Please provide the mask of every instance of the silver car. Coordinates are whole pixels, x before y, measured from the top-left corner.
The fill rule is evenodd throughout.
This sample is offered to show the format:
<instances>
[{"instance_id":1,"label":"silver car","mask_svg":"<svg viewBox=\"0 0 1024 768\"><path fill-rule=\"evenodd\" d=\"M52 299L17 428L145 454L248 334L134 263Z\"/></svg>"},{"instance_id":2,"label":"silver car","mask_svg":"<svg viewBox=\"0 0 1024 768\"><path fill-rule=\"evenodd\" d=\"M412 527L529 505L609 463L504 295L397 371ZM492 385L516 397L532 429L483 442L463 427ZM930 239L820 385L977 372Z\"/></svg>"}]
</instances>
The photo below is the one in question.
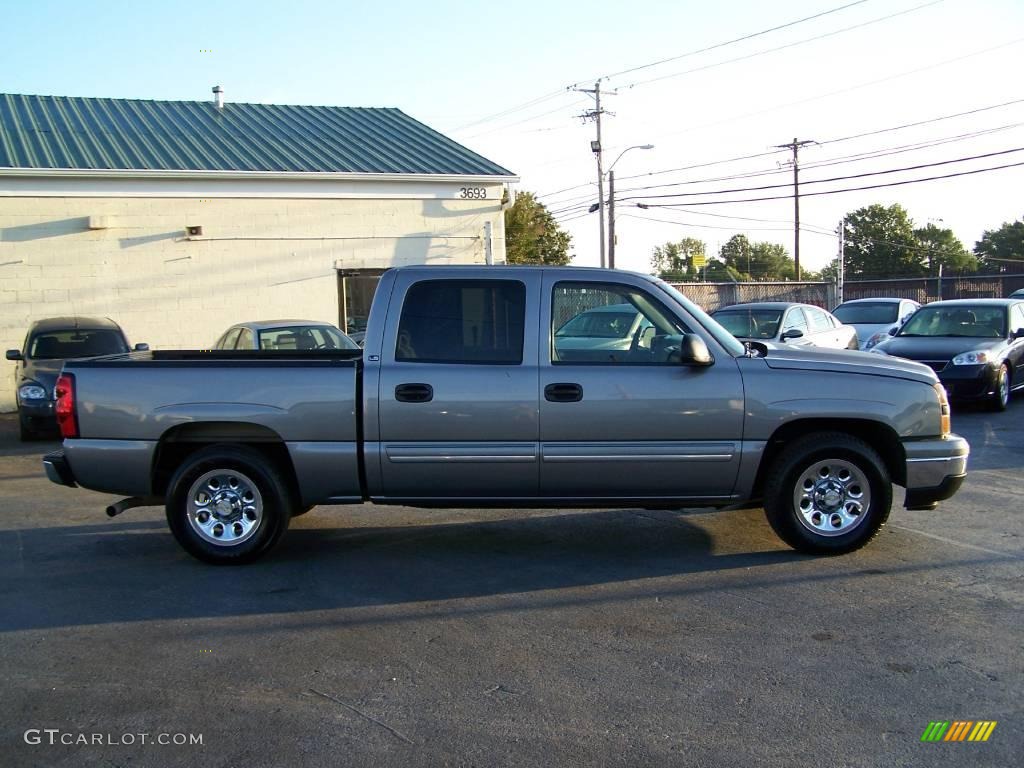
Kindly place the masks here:
<instances>
[{"instance_id":1,"label":"silver car","mask_svg":"<svg viewBox=\"0 0 1024 768\"><path fill-rule=\"evenodd\" d=\"M855 327L861 350L869 350L892 335L921 307L918 302L903 298L863 298L844 302L833 310L833 315L845 324Z\"/></svg>"},{"instance_id":2,"label":"silver car","mask_svg":"<svg viewBox=\"0 0 1024 768\"><path fill-rule=\"evenodd\" d=\"M786 302L758 302L725 307L713 313L712 317L737 338L744 341L764 341L844 349L858 349L859 345L855 328L844 324L828 312L816 306Z\"/></svg>"},{"instance_id":3,"label":"silver car","mask_svg":"<svg viewBox=\"0 0 1024 768\"><path fill-rule=\"evenodd\" d=\"M213 348L219 350L350 350L359 349L358 345L332 324L316 321L294 320L273 320L241 323L232 326L218 339Z\"/></svg>"},{"instance_id":4,"label":"silver car","mask_svg":"<svg viewBox=\"0 0 1024 768\"><path fill-rule=\"evenodd\" d=\"M626 303L595 307L576 315L559 327L554 334L554 347L562 360L573 359L578 351L591 352L600 350L625 351L642 342L648 329L653 333L653 325L635 306Z\"/></svg>"}]
</instances>

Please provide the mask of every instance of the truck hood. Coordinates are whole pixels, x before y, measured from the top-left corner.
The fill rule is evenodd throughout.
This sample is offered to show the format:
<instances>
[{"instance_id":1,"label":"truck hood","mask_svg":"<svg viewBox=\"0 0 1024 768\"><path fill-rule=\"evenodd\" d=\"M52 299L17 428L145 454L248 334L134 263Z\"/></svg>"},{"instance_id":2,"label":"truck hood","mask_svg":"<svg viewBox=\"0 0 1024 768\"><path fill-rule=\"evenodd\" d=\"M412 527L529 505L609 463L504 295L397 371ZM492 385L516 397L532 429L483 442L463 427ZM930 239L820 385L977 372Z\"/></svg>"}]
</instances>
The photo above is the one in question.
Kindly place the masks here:
<instances>
[{"instance_id":1,"label":"truck hood","mask_svg":"<svg viewBox=\"0 0 1024 768\"><path fill-rule=\"evenodd\" d=\"M936 383L938 379L932 369L920 363L871 353L848 350L835 350L818 347L791 347L786 345L770 344L764 360L769 367L779 369L797 369L880 376L912 380L928 384Z\"/></svg>"}]
</instances>

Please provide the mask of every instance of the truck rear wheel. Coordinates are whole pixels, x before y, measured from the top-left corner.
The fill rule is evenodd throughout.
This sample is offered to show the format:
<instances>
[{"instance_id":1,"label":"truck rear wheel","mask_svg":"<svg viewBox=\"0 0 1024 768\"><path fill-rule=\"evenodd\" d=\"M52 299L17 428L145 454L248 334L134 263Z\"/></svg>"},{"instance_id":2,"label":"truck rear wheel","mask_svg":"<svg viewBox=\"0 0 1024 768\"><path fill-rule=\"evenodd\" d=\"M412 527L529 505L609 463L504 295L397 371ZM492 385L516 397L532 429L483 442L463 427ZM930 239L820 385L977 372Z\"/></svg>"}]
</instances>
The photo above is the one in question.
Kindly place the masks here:
<instances>
[{"instance_id":1,"label":"truck rear wheel","mask_svg":"<svg viewBox=\"0 0 1024 768\"><path fill-rule=\"evenodd\" d=\"M782 540L798 551L813 554L842 554L856 550L868 543L888 519L892 500L891 480L884 462L875 450L858 438L842 433L817 433L800 438L785 448L772 465L765 488L764 506L768 522Z\"/></svg>"},{"instance_id":2,"label":"truck rear wheel","mask_svg":"<svg viewBox=\"0 0 1024 768\"><path fill-rule=\"evenodd\" d=\"M189 456L171 479L167 495L166 513L169 526L178 543L192 556L211 564L240 564L253 561L276 545L286 530L295 505L287 483L270 460L259 452L242 446L214 445Z\"/></svg>"}]
</instances>

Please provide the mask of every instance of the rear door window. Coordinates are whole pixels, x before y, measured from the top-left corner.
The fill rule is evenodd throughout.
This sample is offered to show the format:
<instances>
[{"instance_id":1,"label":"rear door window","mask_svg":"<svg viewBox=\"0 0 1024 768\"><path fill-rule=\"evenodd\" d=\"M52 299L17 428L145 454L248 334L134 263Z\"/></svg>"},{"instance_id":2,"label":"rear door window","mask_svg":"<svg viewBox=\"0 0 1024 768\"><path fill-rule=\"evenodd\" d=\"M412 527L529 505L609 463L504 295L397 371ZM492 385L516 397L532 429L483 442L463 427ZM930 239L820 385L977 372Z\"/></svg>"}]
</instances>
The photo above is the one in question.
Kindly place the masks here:
<instances>
[{"instance_id":1,"label":"rear door window","mask_svg":"<svg viewBox=\"0 0 1024 768\"><path fill-rule=\"evenodd\" d=\"M455 364L491 364L518 365L522 363L525 317L526 289L522 282L510 280L423 280L412 285L406 294L400 318L395 351L395 361Z\"/></svg>"}]
</instances>

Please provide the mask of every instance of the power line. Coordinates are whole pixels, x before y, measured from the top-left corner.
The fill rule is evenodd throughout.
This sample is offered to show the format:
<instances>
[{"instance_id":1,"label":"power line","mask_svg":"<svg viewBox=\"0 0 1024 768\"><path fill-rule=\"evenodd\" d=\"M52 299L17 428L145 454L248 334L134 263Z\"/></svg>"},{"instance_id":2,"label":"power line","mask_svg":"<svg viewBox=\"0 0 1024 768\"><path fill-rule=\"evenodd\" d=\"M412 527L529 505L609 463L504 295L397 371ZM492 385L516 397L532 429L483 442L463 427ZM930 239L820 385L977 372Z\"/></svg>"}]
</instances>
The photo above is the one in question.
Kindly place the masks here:
<instances>
[{"instance_id":1,"label":"power line","mask_svg":"<svg viewBox=\"0 0 1024 768\"><path fill-rule=\"evenodd\" d=\"M805 184L818 184L914 170L998 156L1023 151L1024 147L977 155L891 169L806 181ZM659 199L663 198L696 197L712 195L775 189L791 186L787 184L776 184L753 187L736 188L687 193L680 193L643 196ZM636 197L626 197L621 200L639 199Z\"/></svg>"},{"instance_id":2,"label":"power line","mask_svg":"<svg viewBox=\"0 0 1024 768\"><path fill-rule=\"evenodd\" d=\"M451 132L457 132L476 125L481 124L530 107L566 93L565 89L558 90L516 106L478 119L452 129Z\"/></svg>"},{"instance_id":3,"label":"power line","mask_svg":"<svg viewBox=\"0 0 1024 768\"><path fill-rule=\"evenodd\" d=\"M804 197L837 194L853 191L870 190L889 187L899 186L970 175L1016 167L1024 166L1024 162L1019 162L997 166L917 179L863 186L816 192L804 193ZM769 196L732 200L706 201L695 201L687 204L691 206L755 202L785 199L789 199L791 195L782 195L780 196Z\"/></svg>"},{"instance_id":4,"label":"power line","mask_svg":"<svg viewBox=\"0 0 1024 768\"><path fill-rule=\"evenodd\" d=\"M851 135L818 142L822 146L895 131L926 125L1024 103L1024 98L1008 101L964 111ZM620 181L674 173L764 157L779 154L779 149L700 163L621 177ZM538 199L549 197L593 185L591 182L537 195ZM700 182L681 182L685 184Z\"/></svg>"},{"instance_id":5,"label":"power line","mask_svg":"<svg viewBox=\"0 0 1024 768\"><path fill-rule=\"evenodd\" d=\"M829 32L757 52L675 73L663 75L639 81L620 87L622 89L631 89L639 86L699 72L777 52L865 27L924 9L945 1L943 0L931 0L930 2L884 16Z\"/></svg>"},{"instance_id":6,"label":"power line","mask_svg":"<svg viewBox=\"0 0 1024 768\"><path fill-rule=\"evenodd\" d=\"M594 78L587 78L571 85L570 88L595 79L607 80L667 63L714 50L761 36L835 13L867 2L867 0L858 0L848 3L819 13L762 30L681 54L665 58Z\"/></svg>"}]
</instances>

